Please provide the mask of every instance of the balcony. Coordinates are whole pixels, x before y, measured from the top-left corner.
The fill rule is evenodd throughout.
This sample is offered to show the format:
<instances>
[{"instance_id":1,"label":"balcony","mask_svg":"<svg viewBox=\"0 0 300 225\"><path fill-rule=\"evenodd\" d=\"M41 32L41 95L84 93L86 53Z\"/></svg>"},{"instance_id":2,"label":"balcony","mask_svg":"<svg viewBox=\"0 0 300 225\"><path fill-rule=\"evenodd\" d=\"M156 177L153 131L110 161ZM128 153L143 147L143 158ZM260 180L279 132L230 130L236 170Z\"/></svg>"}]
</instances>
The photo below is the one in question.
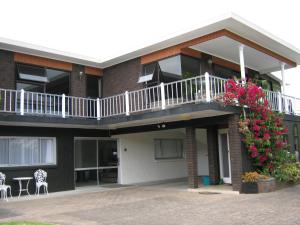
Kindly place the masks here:
<instances>
[{"instance_id":1,"label":"balcony","mask_svg":"<svg viewBox=\"0 0 300 225\"><path fill-rule=\"evenodd\" d=\"M191 78L168 83L133 91L127 91L121 94L99 99L86 98L62 95L58 95L25 91L19 90L0 89L0 113L7 113L22 115L68 118L78 118L95 120L99 120L103 118L118 117L124 117L150 111L156 111L179 107L186 104L205 103L216 102L223 94L225 90L225 84L227 80L222 78L207 74ZM300 115L300 99L290 96L284 95L278 92L266 91L265 92L272 110L292 115Z\"/></svg>"}]
</instances>

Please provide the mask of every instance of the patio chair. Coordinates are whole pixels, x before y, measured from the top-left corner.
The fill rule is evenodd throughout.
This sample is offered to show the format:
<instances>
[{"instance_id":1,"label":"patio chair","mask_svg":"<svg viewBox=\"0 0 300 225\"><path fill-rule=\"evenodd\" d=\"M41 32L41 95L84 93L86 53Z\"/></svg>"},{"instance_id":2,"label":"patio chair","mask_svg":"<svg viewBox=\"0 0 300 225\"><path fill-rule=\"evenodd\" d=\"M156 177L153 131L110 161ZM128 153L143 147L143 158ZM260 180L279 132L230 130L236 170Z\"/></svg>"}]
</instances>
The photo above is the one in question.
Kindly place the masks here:
<instances>
[{"instance_id":1,"label":"patio chair","mask_svg":"<svg viewBox=\"0 0 300 225\"><path fill-rule=\"evenodd\" d=\"M39 169L36 172L35 170L34 176L36 183L36 189L35 194L39 195L40 189L42 186L44 189L44 193L48 194L48 184L46 180L47 176L47 172L43 171L45 170Z\"/></svg>"},{"instance_id":2,"label":"patio chair","mask_svg":"<svg viewBox=\"0 0 300 225\"><path fill-rule=\"evenodd\" d=\"M9 185L5 185L6 175L4 173L0 172L0 186L1 198L6 199L4 200L8 201L7 197L7 193L9 189L10 196L12 199L11 190L11 186Z\"/></svg>"}]
</instances>

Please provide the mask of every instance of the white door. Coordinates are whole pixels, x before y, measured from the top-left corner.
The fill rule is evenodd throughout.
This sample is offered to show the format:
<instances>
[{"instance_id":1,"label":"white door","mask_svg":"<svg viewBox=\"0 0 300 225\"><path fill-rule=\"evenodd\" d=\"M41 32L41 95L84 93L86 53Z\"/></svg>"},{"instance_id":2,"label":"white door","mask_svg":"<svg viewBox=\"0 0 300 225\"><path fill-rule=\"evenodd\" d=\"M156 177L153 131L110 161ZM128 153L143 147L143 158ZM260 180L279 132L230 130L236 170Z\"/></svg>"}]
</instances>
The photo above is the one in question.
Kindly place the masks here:
<instances>
[{"instance_id":1,"label":"white door","mask_svg":"<svg viewBox=\"0 0 300 225\"><path fill-rule=\"evenodd\" d=\"M221 177L222 178L224 183L232 184L231 183L231 172L230 155L229 140L228 133L228 129L220 129L218 132L219 153L220 175Z\"/></svg>"}]
</instances>

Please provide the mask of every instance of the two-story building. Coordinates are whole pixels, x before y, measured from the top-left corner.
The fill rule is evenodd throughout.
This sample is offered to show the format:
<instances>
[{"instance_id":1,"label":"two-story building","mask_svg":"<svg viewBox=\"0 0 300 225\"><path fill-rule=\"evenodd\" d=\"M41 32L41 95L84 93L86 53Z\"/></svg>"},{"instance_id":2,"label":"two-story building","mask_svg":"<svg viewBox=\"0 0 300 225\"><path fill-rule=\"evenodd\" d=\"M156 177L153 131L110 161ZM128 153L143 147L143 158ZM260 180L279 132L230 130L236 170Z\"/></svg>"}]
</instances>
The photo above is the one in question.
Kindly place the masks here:
<instances>
[{"instance_id":1,"label":"two-story building","mask_svg":"<svg viewBox=\"0 0 300 225\"><path fill-rule=\"evenodd\" d=\"M223 107L216 101L224 92L226 80L232 78L251 79L261 85L265 90L273 110L286 113L285 121L289 128L288 140L291 146L291 151L298 151L299 139L298 135L300 102L297 98L285 95L284 70L296 67L300 62L300 52L290 45L248 22L236 16L230 16L210 23L198 29L106 61L99 61L20 42L0 38L0 171L7 175L7 182L16 187L11 178L18 176L32 176L35 169L42 168L48 172L49 191L70 190L80 186L110 183L129 184L168 180L187 177L189 187L194 188L198 186L200 176L209 176L212 183L217 184L221 181L232 184L233 190L239 190L241 174L251 168L247 154L242 145L237 123L240 111L238 107ZM271 74L276 71L281 71L282 80Z\"/></svg>"}]
</instances>

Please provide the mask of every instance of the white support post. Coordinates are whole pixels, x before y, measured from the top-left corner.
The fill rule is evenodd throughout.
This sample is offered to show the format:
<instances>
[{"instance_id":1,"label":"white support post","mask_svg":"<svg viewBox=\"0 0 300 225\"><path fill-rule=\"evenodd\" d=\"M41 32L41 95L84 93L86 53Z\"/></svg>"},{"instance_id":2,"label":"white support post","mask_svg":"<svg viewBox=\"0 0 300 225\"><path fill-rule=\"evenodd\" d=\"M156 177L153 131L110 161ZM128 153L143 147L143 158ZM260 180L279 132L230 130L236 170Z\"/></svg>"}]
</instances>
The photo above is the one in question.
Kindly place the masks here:
<instances>
[{"instance_id":1,"label":"white support post","mask_svg":"<svg viewBox=\"0 0 300 225\"><path fill-rule=\"evenodd\" d=\"M278 99L278 111L281 112L282 112L282 100L281 93L278 93L277 97Z\"/></svg>"},{"instance_id":2,"label":"white support post","mask_svg":"<svg viewBox=\"0 0 300 225\"><path fill-rule=\"evenodd\" d=\"M289 104L288 100L285 95L286 95L286 88L285 73L285 63L282 62L281 65L281 69L282 85L282 91L284 102L283 100L285 112L286 113L288 114L289 112Z\"/></svg>"},{"instance_id":3,"label":"white support post","mask_svg":"<svg viewBox=\"0 0 300 225\"><path fill-rule=\"evenodd\" d=\"M206 98L206 102L210 102L211 100L210 91L211 93L210 87L210 83L209 74L207 71L205 74L205 84Z\"/></svg>"},{"instance_id":4,"label":"white support post","mask_svg":"<svg viewBox=\"0 0 300 225\"><path fill-rule=\"evenodd\" d=\"M163 111L166 107L165 94L164 82L163 84L163 81L160 85L161 91L161 103L162 105L161 106Z\"/></svg>"},{"instance_id":5,"label":"white support post","mask_svg":"<svg viewBox=\"0 0 300 225\"><path fill-rule=\"evenodd\" d=\"M96 101L97 105L96 104L97 112L97 120L100 120L101 116L100 111L100 100L101 99L97 98L97 103Z\"/></svg>"},{"instance_id":6,"label":"white support post","mask_svg":"<svg viewBox=\"0 0 300 225\"><path fill-rule=\"evenodd\" d=\"M244 54L244 45L240 45L239 48L239 56L240 62L241 78L243 84L244 84L246 80L245 69Z\"/></svg>"},{"instance_id":7,"label":"white support post","mask_svg":"<svg viewBox=\"0 0 300 225\"><path fill-rule=\"evenodd\" d=\"M66 98L65 94L62 94L62 118L65 118L66 114L65 112L66 106L65 102Z\"/></svg>"},{"instance_id":8,"label":"white support post","mask_svg":"<svg viewBox=\"0 0 300 225\"><path fill-rule=\"evenodd\" d=\"M284 94L286 94L285 89L286 89L285 84L286 86L285 79L285 63L281 63L281 70L282 84L282 94L286 95Z\"/></svg>"},{"instance_id":9,"label":"white support post","mask_svg":"<svg viewBox=\"0 0 300 225\"><path fill-rule=\"evenodd\" d=\"M129 92L127 91L125 91L125 102L126 116L129 116L130 115L129 100Z\"/></svg>"},{"instance_id":10,"label":"white support post","mask_svg":"<svg viewBox=\"0 0 300 225\"><path fill-rule=\"evenodd\" d=\"M21 89L20 95L21 93L20 100L20 114L23 115L24 115L24 89Z\"/></svg>"}]
</instances>

